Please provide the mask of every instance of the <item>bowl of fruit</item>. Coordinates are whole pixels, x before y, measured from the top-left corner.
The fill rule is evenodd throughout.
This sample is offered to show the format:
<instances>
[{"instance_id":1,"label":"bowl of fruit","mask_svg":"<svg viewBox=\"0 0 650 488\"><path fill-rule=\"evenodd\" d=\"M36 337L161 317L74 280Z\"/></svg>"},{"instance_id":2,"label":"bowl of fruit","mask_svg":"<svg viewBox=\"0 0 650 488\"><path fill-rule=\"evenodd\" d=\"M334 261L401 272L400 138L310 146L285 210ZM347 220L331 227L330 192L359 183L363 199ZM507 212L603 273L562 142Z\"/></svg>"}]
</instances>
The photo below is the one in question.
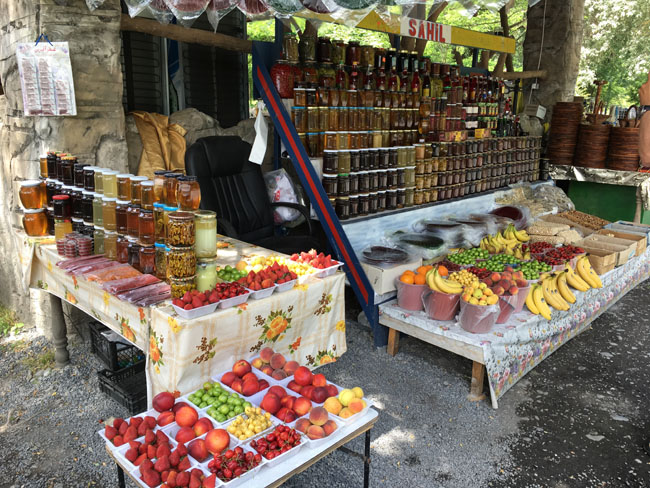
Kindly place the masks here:
<instances>
[{"instance_id":1,"label":"bowl of fruit","mask_svg":"<svg viewBox=\"0 0 650 488\"><path fill-rule=\"evenodd\" d=\"M488 333L494 325L501 311L500 307L498 306L499 296L492 291L485 283L481 283L477 286L465 286L461 297L460 306L460 312L458 318L460 326L465 330L472 333Z\"/></svg>"}]
</instances>

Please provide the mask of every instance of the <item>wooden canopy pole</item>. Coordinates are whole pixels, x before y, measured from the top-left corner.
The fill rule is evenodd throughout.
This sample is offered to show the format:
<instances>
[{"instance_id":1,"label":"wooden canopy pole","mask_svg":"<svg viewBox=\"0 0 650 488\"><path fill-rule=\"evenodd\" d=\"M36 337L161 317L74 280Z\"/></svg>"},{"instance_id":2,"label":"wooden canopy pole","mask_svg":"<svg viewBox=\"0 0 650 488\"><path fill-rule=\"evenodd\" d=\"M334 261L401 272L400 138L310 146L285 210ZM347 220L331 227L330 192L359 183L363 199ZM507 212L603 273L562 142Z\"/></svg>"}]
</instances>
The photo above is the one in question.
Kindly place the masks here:
<instances>
[{"instance_id":1,"label":"wooden canopy pole","mask_svg":"<svg viewBox=\"0 0 650 488\"><path fill-rule=\"evenodd\" d=\"M533 71L511 72L494 72L493 75L503 79L510 80L525 79L540 78L544 78L548 75L546 70L540 70L538 71Z\"/></svg>"},{"instance_id":2,"label":"wooden canopy pole","mask_svg":"<svg viewBox=\"0 0 650 488\"><path fill-rule=\"evenodd\" d=\"M145 33L155 36L171 39L187 43L201 44L201 45L217 47L225 50L250 53L252 50L252 41L238 38L219 33L190 28L186 28L179 25L169 24L162 24L156 21L142 18L132 18L126 14L122 14L121 19L121 30Z\"/></svg>"}]
</instances>

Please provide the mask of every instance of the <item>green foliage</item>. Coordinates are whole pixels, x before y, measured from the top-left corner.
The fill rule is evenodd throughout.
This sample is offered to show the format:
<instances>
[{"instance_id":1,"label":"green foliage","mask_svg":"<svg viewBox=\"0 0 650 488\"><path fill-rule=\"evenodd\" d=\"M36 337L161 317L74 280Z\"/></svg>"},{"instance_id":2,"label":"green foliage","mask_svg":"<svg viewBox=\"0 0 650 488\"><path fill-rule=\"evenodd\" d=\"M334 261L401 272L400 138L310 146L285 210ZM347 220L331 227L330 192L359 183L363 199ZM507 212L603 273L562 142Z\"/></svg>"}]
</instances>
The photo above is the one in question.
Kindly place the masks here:
<instances>
[{"instance_id":1,"label":"green foliage","mask_svg":"<svg viewBox=\"0 0 650 488\"><path fill-rule=\"evenodd\" d=\"M15 312L1 305L0 306L0 336L16 335L21 331L25 324L17 321L17 318Z\"/></svg>"},{"instance_id":2,"label":"green foliage","mask_svg":"<svg viewBox=\"0 0 650 488\"><path fill-rule=\"evenodd\" d=\"M23 358L21 360L22 365L33 373L35 373L40 370L48 368L53 368L55 364L55 358L54 353L52 350L44 348L41 353L35 354L29 354Z\"/></svg>"},{"instance_id":3,"label":"green foliage","mask_svg":"<svg viewBox=\"0 0 650 488\"><path fill-rule=\"evenodd\" d=\"M648 39L650 39L650 2L646 0L586 0L585 7L584 35L577 89L580 94L593 97L597 88L593 84L594 79L605 80L609 83L603 88L602 97L606 103L627 106L638 103L638 88L647 78L647 74L650 69L650 59L648 48Z\"/></svg>"}]
</instances>

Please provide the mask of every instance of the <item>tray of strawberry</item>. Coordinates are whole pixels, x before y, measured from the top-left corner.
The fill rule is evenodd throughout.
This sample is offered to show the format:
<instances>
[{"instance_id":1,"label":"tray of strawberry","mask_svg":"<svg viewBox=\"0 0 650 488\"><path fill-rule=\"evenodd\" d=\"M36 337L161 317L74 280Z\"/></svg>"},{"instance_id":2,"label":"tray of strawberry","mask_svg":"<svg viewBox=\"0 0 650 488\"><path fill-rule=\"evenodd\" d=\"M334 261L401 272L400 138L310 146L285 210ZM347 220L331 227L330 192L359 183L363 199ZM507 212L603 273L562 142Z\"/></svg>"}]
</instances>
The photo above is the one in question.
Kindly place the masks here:
<instances>
[{"instance_id":1,"label":"tray of strawberry","mask_svg":"<svg viewBox=\"0 0 650 488\"><path fill-rule=\"evenodd\" d=\"M298 277L296 273L292 271L285 265L280 265L275 261L270 265L258 271L250 271L247 276L240 279L236 282L252 291L254 294L253 298L260 298L268 296L274 292L268 290L280 286L279 292L292 287L287 284L294 282ZM265 293L254 293L260 292L265 289Z\"/></svg>"},{"instance_id":2,"label":"tray of strawberry","mask_svg":"<svg viewBox=\"0 0 650 488\"><path fill-rule=\"evenodd\" d=\"M279 462L284 460L296 453L302 444L302 437L301 433L285 425L278 425L273 432L250 442L250 447L256 451L266 459L268 466L272 466Z\"/></svg>"},{"instance_id":3,"label":"tray of strawberry","mask_svg":"<svg viewBox=\"0 0 650 488\"><path fill-rule=\"evenodd\" d=\"M240 446L233 449L229 449L220 455L215 455L213 459L207 465L208 470L216 475L226 486L230 487L238 485L250 477L249 475L259 469L263 461L261 454L249 450L245 450Z\"/></svg>"},{"instance_id":4,"label":"tray of strawberry","mask_svg":"<svg viewBox=\"0 0 650 488\"><path fill-rule=\"evenodd\" d=\"M193 319L214 312L217 307L223 308L227 308L244 303L248 298L249 290L237 283L218 283L213 289L202 292L195 290L187 291L183 297L172 300L172 306L180 317L187 319Z\"/></svg>"},{"instance_id":5,"label":"tray of strawberry","mask_svg":"<svg viewBox=\"0 0 650 488\"><path fill-rule=\"evenodd\" d=\"M333 274L343 263L336 260L332 259L331 255L324 255L324 253L317 253L316 249L312 249L308 252L302 252L299 254L294 254L289 258L293 261L310 265L317 270L316 277L322 278Z\"/></svg>"},{"instance_id":6,"label":"tray of strawberry","mask_svg":"<svg viewBox=\"0 0 650 488\"><path fill-rule=\"evenodd\" d=\"M563 265L577 257L585 254L585 250L579 247L570 245L564 245L559 247L547 250L543 257L540 260L552 266L556 266Z\"/></svg>"},{"instance_id":7,"label":"tray of strawberry","mask_svg":"<svg viewBox=\"0 0 650 488\"><path fill-rule=\"evenodd\" d=\"M554 245L544 241L539 241L541 242L536 242L532 243L529 245L524 244L523 246L528 246L529 249L532 254L541 254L545 253L548 249L550 249L554 247Z\"/></svg>"}]
</instances>

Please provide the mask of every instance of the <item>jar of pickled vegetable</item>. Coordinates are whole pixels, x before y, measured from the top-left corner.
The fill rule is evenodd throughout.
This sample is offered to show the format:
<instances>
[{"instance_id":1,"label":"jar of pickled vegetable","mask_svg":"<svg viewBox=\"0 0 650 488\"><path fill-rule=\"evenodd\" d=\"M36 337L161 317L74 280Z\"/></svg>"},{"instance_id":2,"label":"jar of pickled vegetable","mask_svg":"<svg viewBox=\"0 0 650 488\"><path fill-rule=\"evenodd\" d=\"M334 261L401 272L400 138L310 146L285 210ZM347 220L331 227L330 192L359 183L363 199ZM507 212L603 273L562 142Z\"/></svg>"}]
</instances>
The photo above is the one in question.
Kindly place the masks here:
<instances>
[{"instance_id":1,"label":"jar of pickled vegetable","mask_svg":"<svg viewBox=\"0 0 650 488\"><path fill-rule=\"evenodd\" d=\"M144 176L131 176L130 179L130 184L131 202L136 205L141 206L141 193L140 184L148 179Z\"/></svg>"},{"instance_id":2,"label":"jar of pickled vegetable","mask_svg":"<svg viewBox=\"0 0 650 488\"><path fill-rule=\"evenodd\" d=\"M183 176L178 178L177 199L179 209L183 211L194 211L199 208L201 199L201 194L199 185L196 176Z\"/></svg>"},{"instance_id":3,"label":"jar of pickled vegetable","mask_svg":"<svg viewBox=\"0 0 650 488\"><path fill-rule=\"evenodd\" d=\"M141 209L138 218L138 236L139 242L143 245L153 245L155 241L155 229L152 210Z\"/></svg>"},{"instance_id":4,"label":"jar of pickled vegetable","mask_svg":"<svg viewBox=\"0 0 650 488\"><path fill-rule=\"evenodd\" d=\"M139 206L132 203L127 207L127 232L129 237L138 239L139 234L139 220L140 208Z\"/></svg>"},{"instance_id":5,"label":"jar of pickled vegetable","mask_svg":"<svg viewBox=\"0 0 650 488\"><path fill-rule=\"evenodd\" d=\"M295 67L288 61L284 60L280 60L272 66L269 74L272 82L278 92L279 96L284 99L293 98L293 92L295 80Z\"/></svg>"},{"instance_id":6,"label":"jar of pickled vegetable","mask_svg":"<svg viewBox=\"0 0 650 488\"><path fill-rule=\"evenodd\" d=\"M216 212L206 210L197 212L194 214L195 230L195 250L197 258L211 258L217 255L217 251L216 247L217 241L216 235L217 229Z\"/></svg>"},{"instance_id":7,"label":"jar of pickled vegetable","mask_svg":"<svg viewBox=\"0 0 650 488\"><path fill-rule=\"evenodd\" d=\"M178 211L169 213L166 229L166 243L170 246L193 246L195 243L195 230L194 215L188 212Z\"/></svg>"},{"instance_id":8,"label":"jar of pickled vegetable","mask_svg":"<svg viewBox=\"0 0 650 488\"><path fill-rule=\"evenodd\" d=\"M34 237L47 235L48 231L48 224L45 209L41 208L35 208L33 209L25 209L23 217L23 226L25 231L28 236L32 236Z\"/></svg>"},{"instance_id":9,"label":"jar of pickled vegetable","mask_svg":"<svg viewBox=\"0 0 650 488\"><path fill-rule=\"evenodd\" d=\"M164 213L164 204L157 202L153 204L153 210L155 230L155 243L164 243L165 239Z\"/></svg>"},{"instance_id":10,"label":"jar of pickled vegetable","mask_svg":"<svg viewBox=\"0 0 650 488\"><path fill-rule=\"evenodd\" d=\"M128 263L128 253L129 241L127 237L122 235L118 235L116 245L116 249L117 261L124 264Z\"/></svg>"},{"instance_id":11,"label":"jar of pickled vegetable","mask_svg":"<svg viewBox=\"0 0 650 488\"><path fill-rule=\"evenodd\" d=\"M196 270L196 257L193 246L179 247L169 246L169 250L167 253L167 269L166 269L168 278L183 278L194 277Z\"/></svg>"},{"instance_id":12,"label":"jar of pickled vegetable","mask_svg":"<svg viewBox=\"0 0 650 488\"><path fill-rule=\"evenodd\" d=\"M116 203L115 216L116 214L116 230L120 235L124 235L128 234L128 214L129 202L125 200L117 200Z\"/></svg>"},{"instance_id":13,"label":"jar of pickled vegetable","mask_svg":"<svg viewBox=\"0 0 650 488\"><path fill-rule=\"evenodd\" d=\"M129 174L117 174L117 199L123 200L130 201L131 195L130 178L135 175Z\"/></svg>"},{"instance_id":14,"label":"jar of pickled vegetable","mask_svg":"<svg viewBox=\"0 0 650 488\"><path fill-rule=\"evenodd\" d=\"M46 194L40 180L27 180L21 182L19 192L20 201L25 209L39 209L46 204Z\"/></svg>"},{"instance_id":15,"label":"jar of pickled vegetable","mask_svg":"<svg viewBox=\"0 0 650 488\"><path fill-rule=\"evenodd\" d=\"M104 254L104 241L105 233L103 227L99 226L94 226L94 232L93 236L94 246L94 254Z\"/></svg>"},{"instance_id":16,"label":"jar of pickled vegetable","mask_svg":"<svg viewBox=\"0 0 650 488\"><path fill-rule=\"evenodd\" d=\"M196 289L195 278L196 277L192 276L191 277L179 279L175 278L170 278L171 296L173 298L179 298L184 297L185 293L189 292L194 289Z\"/></svg>"},{"instance_id":17,"label":"jar of pickled vegetable","mask_svg":"<svg viewBox=\"0 0 650 488\"><path fill-rule=\"evenodd\" d=\"M106 258L113 260L117 259L117 233L115 232L105 231L104 236L104 253Z\"/></svg>"},{"instance_id":18,"label":"jar of pickled vegetable","mask_svg":"<svg viewBox=\"0 0 650 488\"><path fill-rule=\"evenodd\" d=\"M154 246L155 250L155 273L156 277L162 280L166 280L166 247L164 243L156 242Z\"/></svg>"},{"instance_id":19,"label":"jar of pickled vegetable","mask_svg":"<svg viewBox=\"0 0 650 488\"><path fill-rule=\"evenodd\" d=\"M141 246L139 253L140 271L145 274L155 274L155 248L153 244L149 246Z\"/></svg>"},{"instance_id":20,"label":"jar of pickled vegetable","mask_svg":"<svg viewBox=\"0 0 650 488\"><path fill-rule=\"evenodd\" d=\"M102 200L102 223L105 231L116 232L117 229L116 224L116 198L108 197L105 196Z\"/></svg>"},{"instance_id":21,"label":"jar of pickled vegetable","mask_svg":"<svg viewBox=\"0 0 650 488\"><path fill-rule=\"evenodd\" d=\"M209 258L199 258L197 261L195 282L197 290L201 292L213 289L218 280L217 269L217 257L211 257Z\"/></svg>"},{"instance_id":22,"label":"jar of pickled vegetable","mask_svg":"<svg viewBox=\"0 0 650 488\"><path fill-rule=\"evenodd\" d=\"M140 182L141 202L141 207L146 210L153 210L153 204L155 200L154 191L154 182L150 180Z\"/></svg>"},{"instance_id":23,"label":"jar of pickled vegetable","mask_svg":"<svg viewBox=\"0 0 650 488\"><path fill-rule=\"evenodd\" d=\"M298 40L295 33L291 32L284 33L283 42L283 54L284 58L288 61L299 62L299 57Z\"/></svg>"}]
</instances>

